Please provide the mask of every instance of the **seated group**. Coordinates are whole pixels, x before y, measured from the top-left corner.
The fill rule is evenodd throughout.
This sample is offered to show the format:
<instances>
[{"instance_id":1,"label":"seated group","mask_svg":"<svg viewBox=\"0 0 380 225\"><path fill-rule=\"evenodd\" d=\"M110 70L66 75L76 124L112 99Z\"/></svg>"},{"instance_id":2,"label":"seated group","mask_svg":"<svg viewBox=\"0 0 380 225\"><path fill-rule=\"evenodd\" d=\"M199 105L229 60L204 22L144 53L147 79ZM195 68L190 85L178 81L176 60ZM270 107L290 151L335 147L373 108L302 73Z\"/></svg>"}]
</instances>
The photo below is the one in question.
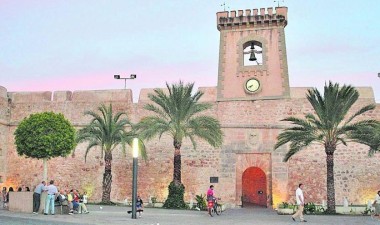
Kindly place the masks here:
<instances>
[{"instance_id":1,"label":"seated group","mask_svg":"<svg viewBox=\"0 0 380 225\"><path fill-rule=\"evenodd\" d=\"M83 195L79 194L77 190L72 190L68 193L64 190L60 190L60 191L56 199L56 202L61 206L68 206L69 210L69 214L84 213L86 214L89 213L86 206L87 202L87 196L85 191Z\"/></svg>"}]
</instances>

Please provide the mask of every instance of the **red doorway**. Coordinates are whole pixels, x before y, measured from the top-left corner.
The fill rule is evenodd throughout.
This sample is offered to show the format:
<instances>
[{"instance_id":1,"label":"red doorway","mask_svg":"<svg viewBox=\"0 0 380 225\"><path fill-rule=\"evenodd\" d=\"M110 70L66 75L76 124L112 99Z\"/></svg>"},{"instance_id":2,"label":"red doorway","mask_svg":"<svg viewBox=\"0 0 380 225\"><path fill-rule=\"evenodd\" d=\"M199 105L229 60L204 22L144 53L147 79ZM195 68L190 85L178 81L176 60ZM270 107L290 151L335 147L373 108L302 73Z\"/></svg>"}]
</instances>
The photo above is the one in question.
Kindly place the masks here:
<instances>
[{"instance_id":1,"label":"red doorway","mask_svg":"<svg viewBox=\"0 0 380 225\"><path fill-rule=\"evenodd\" d=\"M243 172L242 179L242 199L243 203L250 203L256 205L265 206L266 208L267 204L267 187L266 176L263 170L257 167L251 167L247 169Z\"/></svg>"}]
</instances>

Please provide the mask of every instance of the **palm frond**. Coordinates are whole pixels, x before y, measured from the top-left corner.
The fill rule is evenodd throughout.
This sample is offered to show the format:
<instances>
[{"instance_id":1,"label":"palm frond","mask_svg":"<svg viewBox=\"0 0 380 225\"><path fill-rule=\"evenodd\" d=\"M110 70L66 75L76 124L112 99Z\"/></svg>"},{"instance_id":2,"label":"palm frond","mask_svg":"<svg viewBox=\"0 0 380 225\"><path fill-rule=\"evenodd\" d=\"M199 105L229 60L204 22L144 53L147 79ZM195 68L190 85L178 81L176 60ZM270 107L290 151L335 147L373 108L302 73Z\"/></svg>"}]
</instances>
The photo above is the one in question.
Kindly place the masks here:
<instances>
[{"instance_id":1,"label":"palm frond","mask_svg":"<svg viewBox=\"0 0 380 225\"><path fill-rule=\"evenodd\" d=\"M323 97L317 88L308 89L307 98L314 110L314 114L309 113L305 115L305 119L291 117L281 120L291 122L293 126L284 130L279 136L274 148L276 149L283 145L290 143L290 149L285 158L287 160L296 153L305 147L312 143L319 143L323 145L337 146L339 144L347 145L347 142L352 141L367 145L371 148L370 153L377 151L380 145L380 137L374 139L376 127L380 127L378 121L372 120L364 120L353 123L352 122L356 117L375 108L375 105L368 105L360 109L345 121L346 116L359 97L358 91L350 85L344 85L341 87L336 83L329 82L324 88L324 93Z\"/></svg>"},{"instance_id":2,"label":"palm frond","mask_svg":"<svg viewBox=\"0 0 380 225\"><path fill-rule=\"evenodd\" d=\"M132 131L127 132L126 128L134 126L129 120L125 112L121 112L113 113L112 103L107 107L104 105L98 106L98 112L90 111L86 111L84 115L88 115L92 117L91 122L78 131L76 139L78 143L83 142L89 142L86 149L85 156L85 161L91 148L98 146L101 148L101 154L103 159L104 152L112 152L117 146L121 146L121 150L125 156L126 144L129 144L129 140L131 139L134 134Z\"/></svg>"},{"instance_id":3,"label":"palm frond","mask_svg":"<svg viewBox=\"0 0 380 225\"><path fill-rule=\"evenodd\" d=\"M145 109L155 114L155 116L148 116L143 118L135 127L136 133L148 140L158 136L160 139L163 134L167 134L180 143L182 143L182 138L189 138L192 142L194 149L196 146L195 137L205 140L210 144L215 147L221 146L223 139L223 135L219 123L215 118L199 116L199 115L212 107L212 105L208 103L201 103L197 101L203 96L203 92L197 91L193 94L194 83L184 84L181 80L179 83L175 83L170 85L166 82L167 92L165 92L161 89L155 89L153 94L149 94L148 97L152 101L144 106Z\"/></svg>"}]
</instances>

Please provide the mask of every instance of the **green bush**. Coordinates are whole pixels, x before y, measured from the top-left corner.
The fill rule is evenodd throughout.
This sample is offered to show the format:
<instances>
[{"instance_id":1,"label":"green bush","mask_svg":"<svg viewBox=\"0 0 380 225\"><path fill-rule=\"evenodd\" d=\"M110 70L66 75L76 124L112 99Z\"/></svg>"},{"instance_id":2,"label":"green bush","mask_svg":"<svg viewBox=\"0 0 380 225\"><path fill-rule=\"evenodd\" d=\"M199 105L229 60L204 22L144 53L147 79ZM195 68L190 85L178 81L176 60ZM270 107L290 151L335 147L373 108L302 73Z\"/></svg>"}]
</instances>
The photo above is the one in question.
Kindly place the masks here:
<instances>
[{"instance_id":1,"label":"green bush","mask_svg":"<svg viewBox=\"0 0 380 225\"><path fill-rule=\"evenodd\" d=\"M71 152L75 147L75 129L67 119L60 113L57 114L52 112L43 112L41 113L32 114L28 117L23 119L15 131L15 142L18 155L39 159L48 159L61 156L64 157L71 153Z\"/></svg>"},{"instance_id":2,"label":"green bush","mask_svg":"<svg viewBox=\"0 0 380 225\"><path fill-rule=\"evenodd\" d=\"M168 187L169 191L168 197L163 206L164 208L177 209L187 209L189 208L187 204L184 201L184 194L185 188L183 184L181 183L178 185L175 184L173 180Z\"/></svg>"},{"instance_id":3,"label":"green bush","mask_svg":"<svg viewBox=\"0 0 380 225\"><path fill-rule=\"evenodd\" d=\"M203 210L201 211L207 210L206 195L202 195L202 194L200 195L196 195L196 198L195 199L197 203L196 206L197 207L201 210Z\"/></svg>"},{"instance_id":4,"label":"green bush","mask_svg":"<svg viewBox=\"0 0 380 225\"><path fill-rule=\"evenodd\" d=\"M304 206L304 210L302 211L306 214L315 214L316 210L317 210L316 205L312 202L308 202L310 203L306 203Z\"/></svg>"},{"instance_id":5,"label":"green bush","mask_svg":"<svg viewBox=\"0 0 380 225\"><path fill-rule=\"evenodd\" d=\"M278 208L280 208L284 209L289 208L289 203L285 202L281 202L283 203L279 204Z\"/></svg>"}]
</instances>

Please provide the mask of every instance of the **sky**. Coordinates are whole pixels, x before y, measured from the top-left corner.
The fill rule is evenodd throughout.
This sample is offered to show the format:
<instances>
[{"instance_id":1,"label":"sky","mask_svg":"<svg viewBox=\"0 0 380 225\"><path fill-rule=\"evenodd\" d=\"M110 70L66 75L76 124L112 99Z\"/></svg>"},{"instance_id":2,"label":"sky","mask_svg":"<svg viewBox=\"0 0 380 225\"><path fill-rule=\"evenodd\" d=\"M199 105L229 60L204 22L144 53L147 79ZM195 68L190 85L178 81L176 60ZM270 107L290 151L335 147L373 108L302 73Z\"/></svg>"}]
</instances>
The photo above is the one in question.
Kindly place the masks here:
<instances>
[{"instance_id":1,"label":"sky","mask_svg":"<svg viewBox=\"0 0 380 225\"><path fill-rule=\"evenodd\" d=\"M0 84L10 92L21 91L59 91L124 89L124 80L114 80L113 75L118 73L124 78L136 73L137 78L126 82L127 89L131 89L136 102L141 88L151 88L164 87L166 82L171 83L180 81L195 82L196 87L212 87L217 86L219 46L219 32L216 26L216 12L223 11L222 0L37 0L0 0ZM280 0L280 5L288 7L288 24L285 29L290 87L322 87L326 81L331 81L360 87L371 86L374 90L376 101L380 102L380 32L380 22L378 18L380 4L379 0ZM227 11L273 7L279 4L271 0L231 0L225 2Z\"/></svg>"}]
</instances>

